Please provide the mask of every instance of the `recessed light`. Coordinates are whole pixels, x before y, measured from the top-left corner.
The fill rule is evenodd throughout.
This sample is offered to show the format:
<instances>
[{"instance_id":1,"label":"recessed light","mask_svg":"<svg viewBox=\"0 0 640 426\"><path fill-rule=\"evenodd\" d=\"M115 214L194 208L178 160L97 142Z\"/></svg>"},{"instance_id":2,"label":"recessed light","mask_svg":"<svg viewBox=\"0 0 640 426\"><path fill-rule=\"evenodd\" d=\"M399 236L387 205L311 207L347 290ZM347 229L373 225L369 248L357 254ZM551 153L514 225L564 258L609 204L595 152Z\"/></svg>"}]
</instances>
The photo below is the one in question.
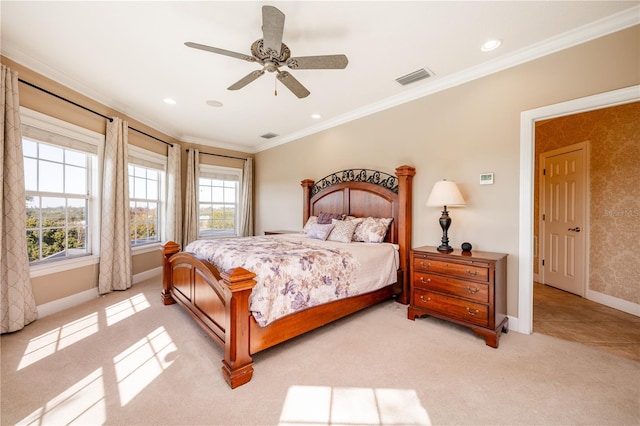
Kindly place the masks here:
<instances>
[{"instance_id":1,"label":"recessed light","mask_svg":"<svg viewBox=\"0 0 640 426\"><path fill-rule=\"evenodd\" d=\"M164 101L164 103L171 105L175 105L177 103L174 99L170 98L166 98L162 101Z\"/></svg>"},{"instance_id":2,"label":"recessed light","mask_svg":"<svg viewBox=\"0 0 640 426\"><path fill-rule=\"evenodd\" d=\"M488 52L494 50L500 46L501 44L501 40L495 39L494 40L490 40L484 43L481 47L481 51L486 52Z\"/></svg>"},{"instance_id":3,"label":"recessed light","mask_svg":"<svg viewBox=\"0 0 640 426\"><path fill-rule=\"evenodd\" d=\"M212 107L221 107L223 106L222 102L215 100L208 100L207 99L206 104Z\"/></svg>"},{"instance_id":4,"label":"recessed light","mask_svg":"<svg viewBox=\"0 0 640 426\"><path fill-rule=\"evenodd\" d=\"M312 113L311 118L316 119L320 119L322 116L319 114L313 114Z\"/></svg>"}]
</instances>

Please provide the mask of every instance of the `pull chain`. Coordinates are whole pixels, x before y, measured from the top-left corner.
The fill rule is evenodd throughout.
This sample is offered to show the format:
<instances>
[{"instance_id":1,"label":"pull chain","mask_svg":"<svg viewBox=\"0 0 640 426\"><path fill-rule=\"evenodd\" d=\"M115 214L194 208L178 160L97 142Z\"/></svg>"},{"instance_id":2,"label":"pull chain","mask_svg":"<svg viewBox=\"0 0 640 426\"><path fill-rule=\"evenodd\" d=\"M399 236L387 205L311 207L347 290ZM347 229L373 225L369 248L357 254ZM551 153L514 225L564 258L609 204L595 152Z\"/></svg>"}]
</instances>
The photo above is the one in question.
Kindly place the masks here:
<instances>
[{"instance_id":1,"label":"pull chain","mask_svg":"<svg viewBox=\"0 0 640 426\"><path fill-rule=\"evenodd\" d=\"M274 80L274 96L277 96L277 80L278 82L277 78L275 79Z\"/></svg>"}]
</instances>

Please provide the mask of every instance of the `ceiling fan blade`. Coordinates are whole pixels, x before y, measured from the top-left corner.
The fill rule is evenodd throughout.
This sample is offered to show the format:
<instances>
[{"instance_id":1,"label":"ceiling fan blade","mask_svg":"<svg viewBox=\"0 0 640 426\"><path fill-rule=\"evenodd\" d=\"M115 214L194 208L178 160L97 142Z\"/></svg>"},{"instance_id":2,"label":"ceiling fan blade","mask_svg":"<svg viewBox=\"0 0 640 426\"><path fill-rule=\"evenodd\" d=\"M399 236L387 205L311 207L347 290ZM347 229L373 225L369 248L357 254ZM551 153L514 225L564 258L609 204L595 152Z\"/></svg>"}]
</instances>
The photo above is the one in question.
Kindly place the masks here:
<instances>
[{"instance_id":1,"label":"ceiling fan blade","mask_svg":"<svg viewBox=\"0 0 640 426\"><path fill-rule=\"evenodd\" d=\"M257 60L255 57L243 54L205 45L200 44L191 42L185 42L184 44L189 47L197 49L211 52L223 55L245 60L249 62L256 62Z\"/></svg>"},{"instance_id":2,"label":"ceiling fan blade","mask_svg":"<svg viewBox=\"0 0 640 426\"><path fill-rule=\"evenodd\" d=\"M258 78L264 74L264 70L257 70L250 73L232 85L228 87L228 90L236 90L240 89L244 87Z\"/></svg>"},{"instance_id":3,"label":"ceiling fan blade","mask_svg":"<svg viewBox=\"0 0 640 426\"><path fill-rule=\"evenodd\" d=\"M279 56L280 54L282 42L285 16L281 11L274 7L266 5L262 7L263 19L263 26L262 26L264 46L266 50L270 49L275 52L275 56Z\"/></svg>"},{"instance_id":4,"label":"ceiling fan blade","mask_svg":"<svg viewBox=\"0 0 640 426\"><path fill-rule=\"evenodd\" d=\"M345 69L348 63L348 58L344 55L339 55L310 56L304 57L293 57L288 59L286 63L287 66L292 69Z\"/></svg>"},{"instance_id":5,"label":"ceiling fan blade","mask_svg":"<svg viewBox=\"0 0 640 426\"><path fill-rule=\"evenodd\" d=\"M287 71L281 71L283 72L278 72L277 79L299 98L303 98L307 97L310 93L306 88Z\"/></svg>"}]
</instances>

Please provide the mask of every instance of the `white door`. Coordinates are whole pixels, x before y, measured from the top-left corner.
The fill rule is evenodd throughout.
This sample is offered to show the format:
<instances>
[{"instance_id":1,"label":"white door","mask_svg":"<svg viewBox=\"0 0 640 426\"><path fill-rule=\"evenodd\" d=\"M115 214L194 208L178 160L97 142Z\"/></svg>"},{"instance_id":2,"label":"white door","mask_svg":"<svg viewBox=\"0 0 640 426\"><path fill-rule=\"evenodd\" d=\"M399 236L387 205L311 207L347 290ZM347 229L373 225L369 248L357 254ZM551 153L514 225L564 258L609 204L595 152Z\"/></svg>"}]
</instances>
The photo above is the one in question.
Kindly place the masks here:
<instances>
[{"instance_id":1,"label":"white door","mask_svg":"<svg viewBox=\"0 0 640 426\"><path fill-rule=\"evenodd\" d=\"M542 213L543 245L543 279L544 283L581 296L585 294L586 242L586 184L587 180L586 157L587 147L585 142L546 153L541 154L542 183L541 188L543 192L541 209Z\"/></svg>"}]
</instances>

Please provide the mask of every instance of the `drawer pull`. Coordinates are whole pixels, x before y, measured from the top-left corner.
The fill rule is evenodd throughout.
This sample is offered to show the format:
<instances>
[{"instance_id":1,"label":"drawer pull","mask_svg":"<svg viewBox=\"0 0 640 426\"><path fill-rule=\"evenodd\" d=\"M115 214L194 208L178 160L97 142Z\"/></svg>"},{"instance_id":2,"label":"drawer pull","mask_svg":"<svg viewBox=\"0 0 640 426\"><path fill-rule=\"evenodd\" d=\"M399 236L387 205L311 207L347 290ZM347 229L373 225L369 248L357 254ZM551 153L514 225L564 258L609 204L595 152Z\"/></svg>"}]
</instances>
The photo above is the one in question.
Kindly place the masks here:
<instances>
[{"instance_id":1,"label":"drawer pull","mask_svg":"<svg viewBox=\"0 0 640 426\"><path fill-rule=\"evenodd\" d=\"M420 278L420 282L424 283L427 284L425 283L430 283L431 281L430 277L429 279L428 277L425 281L424 277L421 276Z\"/></svg>"},{"instance_id":2,"label":"drawer pull","mask_svg":"<svg viewBox=\"0 0 640 426\"><path fill-rule=\"evenodd\" d=\"M424 263L426 262L420 261L420 266L424 268L430 268L430 262Z\"/></svg>"},{"instance_id":3,"label":"drawer pull","mask_svg":"<svg viewBox=\"0 0 640 426\"><path fill-rule=\"evenodd\" d=\"M475 294L479 292L479 288L473 288L473 289L468 286L466 288L468 292L468 293L473 294Z\"/></svg>"},{"instance_id":4,"label":"drawer pull","mask_svg":"<svg viewBox=\"0 0 640 426\"><path fill-rule=\"evenodd\" d=\"M480 310L476 309L472 311L468 306L466 309L466 310L469 315L474 316L480 312L478 311Z\"/></svg>"},{"instance_id":5,"label":"drawer pull","mask_svg":"<svg viewBox=\"0 0 640 426\"><path fill-rule=\"evenodd\" d=\"M470 276L477 276L478 272L477 270L472 273L468 268L466 271L466 273Z\"/></svg>"},{"instance_id":6,"label":"drawer pull","mask_svg":"<svg viewBox=\"0 0 640 426\"><path fill-rule=\"evenodd\" d=\"M427 302L431 301L431 299L432 298L428 297L425 299L423 295L419 295L421 296L419 297L421 301L426 303Z\"/></svg>"}]
</instances>

